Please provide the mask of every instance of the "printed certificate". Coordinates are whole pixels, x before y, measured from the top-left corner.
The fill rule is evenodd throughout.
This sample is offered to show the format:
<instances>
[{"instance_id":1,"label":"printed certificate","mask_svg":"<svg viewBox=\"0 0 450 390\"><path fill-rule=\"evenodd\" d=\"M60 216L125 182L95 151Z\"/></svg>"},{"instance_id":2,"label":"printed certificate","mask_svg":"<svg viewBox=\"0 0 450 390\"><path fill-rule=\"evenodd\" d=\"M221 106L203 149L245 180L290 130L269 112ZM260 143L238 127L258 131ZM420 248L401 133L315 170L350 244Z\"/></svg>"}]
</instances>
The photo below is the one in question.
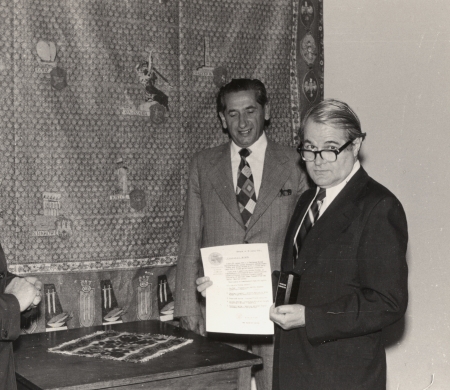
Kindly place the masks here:
<instances>
[{"instance_id":1,"label":"printed certificate","mask_svg":"<svg viewBox=\"0 0 450 390\"><path fill-rule=\"evenodd\" d=\"M264 244L246 244L210 247L201 249L201 253L205 276L209 277L214 284L206 290L206 331L211 332L266 335L274 333L274 324L269 318L269 309L273 302L270 260L269 256L268 245Z\"/></svg>"}]
</instances>

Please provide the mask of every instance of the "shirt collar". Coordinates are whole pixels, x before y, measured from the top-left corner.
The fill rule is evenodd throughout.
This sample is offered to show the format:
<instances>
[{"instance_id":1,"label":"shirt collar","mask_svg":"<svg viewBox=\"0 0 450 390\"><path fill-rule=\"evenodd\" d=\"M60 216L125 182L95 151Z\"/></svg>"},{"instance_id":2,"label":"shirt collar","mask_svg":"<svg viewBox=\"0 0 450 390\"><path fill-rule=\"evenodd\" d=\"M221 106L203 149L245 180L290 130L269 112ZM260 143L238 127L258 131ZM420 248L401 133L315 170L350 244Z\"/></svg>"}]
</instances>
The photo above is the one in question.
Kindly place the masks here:
<instances>
[{"instance_id":1,"label":"shirt collar","mask_svg":"<svg viewBox=\"0 0 450 390\"><path fill-rule=\"evenodd\" d=\"M356 160L352 169L352 170L345 180L333 187L327 188L326 191L326 198L329 202L334 199L350 180L358 170L361 166L359 160ZM318 186L316 193L317 194L320 188Z\"/></svg>"},{"instance_id":2,"label":"shirt collar","mask_svg":"<svg viewBox=\"0 0 450 390\"><path fill-rule=\"evenodd\" d=\"M267 145L267 138L264 130L262 134L259 138L259 139L250 146L247 149L251 150L252 154L250 155L253 157L259 158L260 156L264 156ZM243 148L239 147L232 139L231 143L231 147L232 157L237 154L239 153L239 151Z\"/></svg>"}]
</instances>

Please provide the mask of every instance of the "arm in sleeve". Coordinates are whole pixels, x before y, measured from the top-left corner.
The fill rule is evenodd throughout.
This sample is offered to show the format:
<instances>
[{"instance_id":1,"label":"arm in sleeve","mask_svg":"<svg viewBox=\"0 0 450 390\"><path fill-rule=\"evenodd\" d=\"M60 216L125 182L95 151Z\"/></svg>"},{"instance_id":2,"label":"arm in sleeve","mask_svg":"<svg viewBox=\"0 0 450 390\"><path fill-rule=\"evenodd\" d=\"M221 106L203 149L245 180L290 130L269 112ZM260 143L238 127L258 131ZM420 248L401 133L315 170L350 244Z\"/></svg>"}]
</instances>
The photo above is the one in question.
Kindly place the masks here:
<instances>
[{"instance_id":1,"label":"arm in sleeve","mask_svg":"<svg viewBox=\"0 0 450 390\"><path fill-rule=\"evenodd\" d=\"M0 269L5 277L1 284L0 303L0 341L12 341L19 337L20 333L20 306L19 302L15 296L11 294L5 294L4 291L5 287L17 276L7 271L6 259L2 248L0 244Z\"/></svg>"},{"instance_id":2,"label":"arm in sleeve","mask_svg":"<svg viewBox=\"0 0 450 390\"><path fill-rule=\"evenodd\" d=\"M405 313L408 301L406 252L408 238L406 217L402 207L398 200L393 197L386 197L376 204L369 215L360 236L357 254L358 279L353 287L354 292L340 297L333 302L316 307L306 307L306 329L308 338L312 344L316 344L339 339L360 336L379 331L383 328L399 320Z\"/></svg>"},{"instance_id":3,"label":"arm in sleeve","mask_svg":"<svg viewBox=\"0 0 450 390\"><path fill-rule=\"evenodd\" d=\"M19 303L17 299L14 295L10 294L0 294L0 341L12 341L18 338L20 334L20 308Z\"/></svg>"},{"instance_id":4,"label":"arm in sleeve","mask_svg":"<svg viewBox=\"0 0 450 390\"><path fill-rule=\"evenodd\" d=\"M183 225L181 231L177 264L175 304L175 309L174 316L177 317L202 315L199 300L200 298L197 292L195 281L199 276L201 268L200 250L202 230L203 230L202 210L200 188L198 170L198 157L194 156L190 168L187 196L185 207Z\"/></svg>"}]
</instances>

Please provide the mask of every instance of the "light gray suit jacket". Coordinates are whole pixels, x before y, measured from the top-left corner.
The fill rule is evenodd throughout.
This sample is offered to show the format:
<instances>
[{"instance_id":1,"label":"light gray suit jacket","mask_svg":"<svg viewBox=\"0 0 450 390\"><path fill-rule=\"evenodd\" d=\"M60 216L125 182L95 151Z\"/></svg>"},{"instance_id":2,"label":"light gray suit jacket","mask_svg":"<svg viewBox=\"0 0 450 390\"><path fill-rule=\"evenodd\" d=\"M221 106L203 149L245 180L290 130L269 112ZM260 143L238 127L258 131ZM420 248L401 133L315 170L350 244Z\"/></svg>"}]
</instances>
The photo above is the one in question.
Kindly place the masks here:
<instances>
[{"instance_id":1,"label":"light gray suit jacket","mask_svg":"<svg viewBox=\"0 0 450 390\"><path fill-rule=\"evenodd\" d=\"M193 157L190 169L187 198L185 208L184 221L181 233L177 269L175 307L175 317L201 315L200 298L196 290L195 280L203 274L199 249L203 247L249 243L268 243L272 270L280 269L281 256L287 227L298 198L307 188L307 178L300 165L300 158L294 148L280 145L268 139L263 170L263 175L259 195L254 213L246 231L239 212L232 177L230 143L199 152Z\"/></svg>"}]
</instances>

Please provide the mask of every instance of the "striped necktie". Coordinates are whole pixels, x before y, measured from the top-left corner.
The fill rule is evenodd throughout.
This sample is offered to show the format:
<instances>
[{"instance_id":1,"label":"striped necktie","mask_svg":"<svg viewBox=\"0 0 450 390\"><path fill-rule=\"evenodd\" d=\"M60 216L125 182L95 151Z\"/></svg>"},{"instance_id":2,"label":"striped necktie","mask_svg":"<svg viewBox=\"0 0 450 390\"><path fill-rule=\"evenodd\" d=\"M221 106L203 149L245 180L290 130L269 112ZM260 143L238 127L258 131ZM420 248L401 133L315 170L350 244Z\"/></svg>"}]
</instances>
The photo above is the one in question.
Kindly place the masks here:
<instances>
[{"instance_id":1,"label":"striped necktie","mask_svg":"<svg viewBox=\"0 0 450 390\"><path fill-rule=\"evenodd\" d=\"M241 158L238 170L237 181L236 194L238 205L245 227L247 228L251 217L254 211L256 204L256 196L254 182L251 169L246 159L252 152L248 149L244 148L239 151Z\"/></svg>"},{"instance_id":2,"label":"striped necktie","mask_svg":"<svg viewBox=\"0 0 450 390\"><path fill-rule=\"evenodd\" d=\"M326 189L320 187L319 191L307 212L301 225L296 239L294 243L294 248L293 252L294 256L294 265L296 261L303 242L308 233L314 225L319 216L319 212L322 205L323 201L326 196Z\"/></svg>"}]
</instances>

